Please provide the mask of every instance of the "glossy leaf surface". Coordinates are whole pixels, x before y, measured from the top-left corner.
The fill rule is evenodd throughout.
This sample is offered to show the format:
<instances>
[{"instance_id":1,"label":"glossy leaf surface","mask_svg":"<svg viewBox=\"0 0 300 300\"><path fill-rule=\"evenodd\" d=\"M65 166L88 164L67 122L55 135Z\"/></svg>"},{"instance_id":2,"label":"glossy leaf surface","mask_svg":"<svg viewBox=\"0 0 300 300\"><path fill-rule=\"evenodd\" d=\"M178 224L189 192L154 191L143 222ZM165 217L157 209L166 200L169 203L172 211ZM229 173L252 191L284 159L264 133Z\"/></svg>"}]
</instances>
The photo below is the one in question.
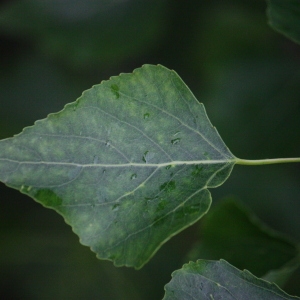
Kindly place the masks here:
<instances>
[{"instance_id":1,"label":"glossy leaf surface","mask_svg":"<svg viewBox=\"0 0 300 300\"><path fill-rule=\"evenodd\" d=\"M182 269L175 271L172 275L172 280L165 287L166 292L165 295L164 300L186 300L199 299L197 300L208 299L240 300L261 299L267 300L294 299L300 299L300 298L289 296L275 285L261 279L258 279L246 270L240 271L225 261L223 260L217 261L199 260L196 262L190 262L189 264L185 264Z\"/></svg>"},{"instance_id":2,"label":"glossy leaf surface","mask_svg":"<svg viewBox=\"0 0 300 300\"><path fill-rule=\"evenodd\" d=\"M300 44L300 2L297 0L268 0L268 8L267 15L268 13L269 22L272 28L278 31L294 41Z\"/></svg>"},{"instance_id":3,"label":"glossy leaf surface","mask_svg":"<svg viewBox=\"0 0 300 300\"><path fill-rule=\"evenodd\" d=\"M61 214L79 237L82 244L90 246L99 258L112 260L118 266L124 265L141 268L167 239L197 221L210 208L211 198L208 188L219 186L227 179L236 160L225 145L207 117L204 107L196 99L176 73L161 66L146 65L130 74L122 74L100 84L85 92L77 101L66 106L61 112L49 115L47 119L36 122L34 126L26 128L22 133L14 137L0 142L0 180L30 196L45 206L54 209Z\"/></svg>"}]
</instances>

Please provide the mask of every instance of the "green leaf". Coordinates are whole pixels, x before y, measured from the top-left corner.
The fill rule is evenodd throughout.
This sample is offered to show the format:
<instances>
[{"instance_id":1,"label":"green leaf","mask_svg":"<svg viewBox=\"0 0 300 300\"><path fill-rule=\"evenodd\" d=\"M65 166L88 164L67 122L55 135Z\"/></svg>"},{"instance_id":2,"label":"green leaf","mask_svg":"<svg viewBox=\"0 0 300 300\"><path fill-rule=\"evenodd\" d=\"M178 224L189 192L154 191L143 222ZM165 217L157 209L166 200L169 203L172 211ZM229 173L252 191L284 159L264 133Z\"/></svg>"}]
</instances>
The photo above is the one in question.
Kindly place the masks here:
<instances>
[{"instance_id":1,"label":"green leaf","mask_svg":"<svg viewBox=\"0 0 300 300\"><path fill-rule=\"evenodd\" d=\"M298 267L300 262L299 257L300 252L297 244L291 241L284 236L267 227L251 212L240 203L231 199L219 203L202 221L200 242L193 249L188 256L190 260L195 260L199 258L213 260L224 259L233 265L240 269L247 269L256 276L270 279L278 284L283 285L294 270Z\"/></svg>"},{"instance_id":2,"label":"green leaf","mask_svg":"<svg viewBox=\"0 0 300 300\"><path fill-rule=\"evenodd\" d=\"M267 0L268 5L267 14L269 19L269 23L272 28L281 33L295 42L300 43L300 0Z\"/></svg>"},{"instance_id":3,"label":"green leaf","mask_svg":"<svg viewBox=\"0 0 300 300\"><path fill-rule=\"evenodd\" d=\"M36 122L34 126L25 128L23 132L15 137L0 141L0 180L9 186L20 190L45 206L54 209L61 214L79 237L82 244L90 246L99 258L112 260L118 266L124 265L139 268L145 264L164 242L172 236L200 219L210 209L211 197L208 188L216 187L223 183L230 174L236 159L230 152L208 119L203 105L199 103L178 75L162 66L146 65L130 74L122 74L98 85L87 91L74 103L68 104L61 112L49 115L47 119Z\"/></svg>"},{"instance_id":4,"label":"green leaf","mask_svg":"<svg viewBox=\"0 0 300 300\"><path fill-rule=\"evenodd\" d=\"M175 271L172 275L172 280L165 287L165 295L164 300L184 300L195 299L199 300L204 299L221 299L228 300L232 299L236 300L255 299L273 300L286 299L300 299L300 298L287 295L287 294L275 285L261 279L258 279L247 270L241 271L237 269L224 260L217 261L200 260L183 265L182 269Z\"/></svg>"}]
</instances>

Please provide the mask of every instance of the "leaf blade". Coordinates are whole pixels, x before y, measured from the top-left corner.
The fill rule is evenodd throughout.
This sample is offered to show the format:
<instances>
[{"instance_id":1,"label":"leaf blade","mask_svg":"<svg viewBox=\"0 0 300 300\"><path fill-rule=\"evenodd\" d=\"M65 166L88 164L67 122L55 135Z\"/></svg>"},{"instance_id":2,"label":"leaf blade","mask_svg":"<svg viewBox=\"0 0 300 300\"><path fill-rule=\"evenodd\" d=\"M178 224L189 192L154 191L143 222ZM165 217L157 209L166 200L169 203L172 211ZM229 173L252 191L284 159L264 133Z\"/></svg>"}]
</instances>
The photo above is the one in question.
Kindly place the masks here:
<instances>
[{"instance_id":1,"label":"leaf blade","mask_svg":"<svg viewBox=\"0 0 300 300\"><path fill-rule=\"evenodd\" d=\"M290 296L273 284L256 277L246 270L240 271L228 263L224 260L217 261L199 260L196 262L190 262L189 264L185 264L182 269L175 271L172 275L172 280L165 287L166 294L165 292L164 300L173 299L187 300L194 299L224 299L228 300L235 299L268 299L273 300L278 299L300 299L297 297Z\"/></svg>"},{"instance_id":2,"label":"leaf blade","mask_svg":"<svg viewBox=\"0 0 300 300\"><path fill-rule=\"evenodd\" d=\"M10 186L20 190L45 206L52 208L61 214L79 237L82 244L90 246L99 258L112 260L118 266L124 265L139 268L145 264L166 240L175 234L197 221L210 207L211 197L207 188L221 185L229 176L235 162L235 158L223 142L217 132L208 119L203 105L199 103L177 74L161 66L146 65L130 74L122 74L100 84L85 92L75 103L68 104L61 112L49 115L47 119L36 122L34 126L26 128L22 133L13 138L0 141L0 180Z\"/></svg>"}]
</instances>

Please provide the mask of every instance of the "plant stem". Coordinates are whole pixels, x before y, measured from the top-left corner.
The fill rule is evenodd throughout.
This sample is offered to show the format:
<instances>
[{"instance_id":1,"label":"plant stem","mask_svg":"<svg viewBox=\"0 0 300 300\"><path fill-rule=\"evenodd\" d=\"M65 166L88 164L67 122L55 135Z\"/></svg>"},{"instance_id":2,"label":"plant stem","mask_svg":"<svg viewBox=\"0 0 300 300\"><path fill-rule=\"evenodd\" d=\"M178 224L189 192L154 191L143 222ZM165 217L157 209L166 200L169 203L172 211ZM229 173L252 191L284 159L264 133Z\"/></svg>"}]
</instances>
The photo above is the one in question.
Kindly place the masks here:
<instances>
[{"instance_id":1,"label":"plant stem","mask_svg":"<svg viewBox=\"0 0 300 300\"><path fill-rule=\"evenodd\" d=\"M270 159L252 160L241 159L237 158L236 160L236 164L245 165L263 165L272 164L289 163L300 163L300 158L282 158Z\"/></svg>"}]
</instances>

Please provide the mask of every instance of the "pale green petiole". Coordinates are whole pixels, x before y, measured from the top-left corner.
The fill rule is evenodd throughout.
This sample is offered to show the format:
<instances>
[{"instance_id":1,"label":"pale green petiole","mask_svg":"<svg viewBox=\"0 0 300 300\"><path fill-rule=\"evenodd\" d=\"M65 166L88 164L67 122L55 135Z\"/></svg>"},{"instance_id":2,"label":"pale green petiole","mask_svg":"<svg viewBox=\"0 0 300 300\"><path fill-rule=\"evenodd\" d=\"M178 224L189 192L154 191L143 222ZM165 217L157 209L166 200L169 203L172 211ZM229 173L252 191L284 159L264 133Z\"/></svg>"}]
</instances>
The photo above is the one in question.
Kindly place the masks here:
<instances>
[{"instance_id":1,"label":"pale green petiole","mask_svg":"<svg viewBox=\"0 0 300 300\"><path fill-rule=\"evenodd\" d=\"M269 159L251 160L241 159L237 158L235 163L237 164L244 165L264 165L271 164L290 163L295 163L300 162L300 158L283 158Z\"/></svg>"}]
</instances>

